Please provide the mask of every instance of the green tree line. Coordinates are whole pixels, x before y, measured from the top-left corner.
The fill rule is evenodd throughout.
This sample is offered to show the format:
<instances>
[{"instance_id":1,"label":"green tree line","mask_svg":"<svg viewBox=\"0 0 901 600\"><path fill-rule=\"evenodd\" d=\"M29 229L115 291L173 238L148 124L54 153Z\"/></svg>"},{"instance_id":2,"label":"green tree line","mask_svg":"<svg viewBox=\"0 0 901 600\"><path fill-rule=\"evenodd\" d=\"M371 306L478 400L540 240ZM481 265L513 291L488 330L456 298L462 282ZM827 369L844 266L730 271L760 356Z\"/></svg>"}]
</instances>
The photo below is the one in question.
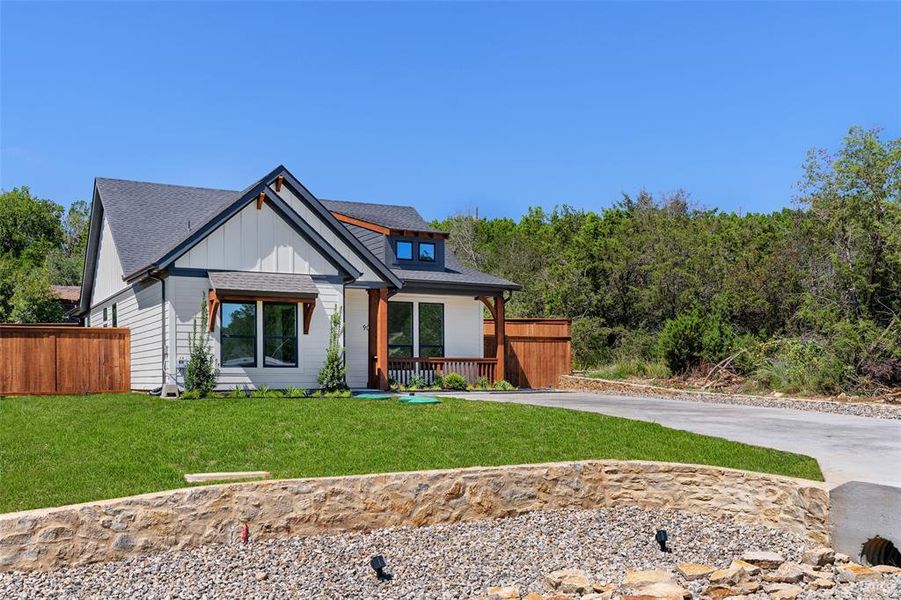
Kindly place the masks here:
<instances>
[{"instance_id":1,"label":"green tree line","mask_svg":"<svg viewBox=\"0 0 901 600\"><path fill-rule=\"evenodd\" d=\"M830 393L901 386L901 139L883 139L879 131L852 128L837 151L811 150L806 158L795 206L768 214L738 214L695 207L684 190L656 197L644 191L623 197L600 213L561 206L549 212L533 207L519 221L458 215L433 224L452 233L448 242L464 263L523 284L508 306L510 316L573 318L575 366L585 368L625 361L641 366L661 362L670 373L707 369L720 363L768 388Z\"/></svg>"}]
</instances>

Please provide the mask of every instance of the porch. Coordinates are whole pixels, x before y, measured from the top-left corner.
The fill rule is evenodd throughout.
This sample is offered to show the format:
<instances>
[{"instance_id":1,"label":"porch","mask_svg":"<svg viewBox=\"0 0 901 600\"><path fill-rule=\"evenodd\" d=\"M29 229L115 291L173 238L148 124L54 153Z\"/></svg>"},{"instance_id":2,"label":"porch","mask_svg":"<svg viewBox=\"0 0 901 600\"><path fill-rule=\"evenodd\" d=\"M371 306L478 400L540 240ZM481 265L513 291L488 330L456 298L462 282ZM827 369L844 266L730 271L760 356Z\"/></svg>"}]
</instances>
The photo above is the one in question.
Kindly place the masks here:
<instances>
[{"instance_id":1,"label":"porch","mask_svg":"<svg viewBox=\"0 0 901 600\"><path fill-rule=\"evenodd\" d=\"M442 315L440 340L423 340L422 323L418 321L415 330L412 303L409 318L405 319L400 309L402 302L392 303L396 312L389 327L389 300L396 294L386 288L368 289L368 387L387 390L391 381L404 385L420 382L426 385L434 383L436 377L456 372L464 377L469 385L475 385L482 377L490 383L506 378L505 367L505 298L502 293L492 296L473 296L471 302L481 302L489 311L496 325L496 334L499 342L493 350L493 356L477 356L475 352L481 352L482 344L481 331L474 330L466 337L477 336L469 348L477 348L471 356L444 356L447 347L445 343L450 335L461 335L456 330L446 331L447 326L454 328L461 327L459 322L444 323ZM416 302L417 312L429 302ZM474 325L481 327L481 316ZM410 330L405 334L404 327Z\"/></svg>"}]
</instances>

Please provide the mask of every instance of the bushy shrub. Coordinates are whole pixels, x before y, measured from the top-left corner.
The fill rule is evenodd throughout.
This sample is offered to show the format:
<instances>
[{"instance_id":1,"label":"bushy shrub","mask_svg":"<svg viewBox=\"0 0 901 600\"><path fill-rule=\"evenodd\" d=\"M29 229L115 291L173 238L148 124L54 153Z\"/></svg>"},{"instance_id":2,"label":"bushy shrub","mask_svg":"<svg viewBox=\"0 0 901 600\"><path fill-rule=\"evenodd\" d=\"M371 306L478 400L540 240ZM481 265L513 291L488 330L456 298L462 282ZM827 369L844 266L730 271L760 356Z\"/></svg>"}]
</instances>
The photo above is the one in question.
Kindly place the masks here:
<instances>
[{"instance_id":1,"label":"bushy shrub","mask_svg":"<svg viewBox=\"0 0 901 600\"><path fill-rule=\"evenodd\" d=\"M703 357L703 351L704 319L696 312L682 314L675 318L667 321L658 339L658 346L661 357L673 373L682 373L698 365Z\"/></svg>"},{"instance_id":2,"label":"bushy shrub","mask_svg":"<svg viewBox=\"0 0 901 600\"><path fill-rule=\"evenodd\" d=\"M209 346L208 319L207 303L205 298L201 303L201 311L199 331L197 319L194 320L192 334L190 340L190 354L184 377L186 391L195 391L202 397L207 395L214 389L219 373L215 356Z\"/></svg>"},{"instance_id":3,"label":"bushy shrub","mask_svg":"<svg viewBox=\"0 0 901 600\"><path fill-rule=\"evenodd\" d=\"M443 377L443 389L454 390L467 390L467 381L462 375L452 372Z\"/></svg>"},{"instance_id":4,"label":"bushy shrub","mask_svg":"<svg viewBox=\"0 0 901 600\"><path fill-rule=\"evenodd\" d=\"M769 342L764 346L765 358L763 363L755 372L754 379L766 388L791 393L805 392L810 393L833 393L840 390L843 382L854 370L852 365L848 365L818 341L809 339L777 339Z\"/></svg>"},{"instance_id":5,"label":"bushy shrub","mask_svg":"<svg viewBox=\"0 0 901 600\"><path fill-rule=\"evenodd\" d=\"M576 368L585 369L608 363L637 358L649 360L655 358L655 336L645 329L628 329L622 326L610 327L605 325L605 319L586 317L573 320L572 339L573 363Z\"/></svg>"},{"instance_id":6,"label":"bushy shrub","mask_svg":"<svg viewBox=\"0 0 901 600\"><path fill-rule=\"evenodd\" d=\"M433 386L438 389L443 389L444 387L444 377L441 375L435 374L433 380Z\"/></svg>"},{"instance_id":7,"label":"bushy shrub","mask_svg":"<svg viewBox=\"0 0 901 600\"><path fill-rule=\"evenodd\" d=\"M346 389L346 367L343 356L343 347L341 343L343 330L342 311L338 307L330 317L329 342L325 362L317 377L319 383L323 389L330 391Z\"/></svg>"},{"instance_id":8,"label":"bushy shrub","mask_svg":"<svg viewBox=\"0 0 901 600\"><path fill-rule=\"evenodd\" d=\"M517 388L505 380L498 380L493 387L494 390L503 391L511 391Z\"/></svg>"},{"instance_id":9,"label":"bushy shrub","mask_svg":"<svg viewBox=\"0 0 901 600\"><path fill-rule=\"evenodd\" d=\"M476 382L474 388L479 389L486 389L490 388L490 383L486 377L479 377Z\"/></svg>"},{"instance_id":10,"label":"bushy shrub","mask_svg":"<svg viewBox=\"0 0 901 600\"><path fill-rule=\"evenodd\" d=\"M426 386L426 382L424 378L418 375L411 376L409 384L406 387L409 389L418 389Z\"/></svg>"},{"instance_id":11,"label":"bushy shrub","mask_svg":"<svg viewBox=\"0 0 901 600\"><path fill-rule=\"evenodd\" d=\"M735 333L731 326L727 323L718 315L706 317L702 334L702 358L710 363L717 363L728 357L732 353L735 343Z\"/></svg>"},{"instance_id":12,"label":"bushy shrub","mask_svg":"<svg viewBox=\"0 0 901 600\"><path fill-rule=\"evenodd\" d=\"M271 393L269 387L264 384L262 384L252 391L250 395L253 398L263 398L270 397Z\"/></svg>"},{"instance_id":13,"label":"bushy shrub","mask_svg":"<svg viewBox=\"0 0 901 600\"><path fill-rule=\"evenodd\" d=\"M292 398L301 398L306 396L306 392L304 389L300 389L293 386L289 386L289 387L285 389L284 393L285 397Z\"/></svg>"}]
</instances>

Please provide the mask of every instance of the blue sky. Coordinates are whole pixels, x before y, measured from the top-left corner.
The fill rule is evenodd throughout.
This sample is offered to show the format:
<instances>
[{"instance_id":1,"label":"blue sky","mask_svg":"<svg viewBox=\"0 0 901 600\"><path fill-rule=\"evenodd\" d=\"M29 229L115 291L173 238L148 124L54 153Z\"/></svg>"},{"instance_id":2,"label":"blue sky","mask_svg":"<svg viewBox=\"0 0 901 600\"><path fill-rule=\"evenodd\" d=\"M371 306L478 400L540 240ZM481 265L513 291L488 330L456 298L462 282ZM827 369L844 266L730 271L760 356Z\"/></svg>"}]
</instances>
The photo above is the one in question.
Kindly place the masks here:
<instances>
[{"instance_id":1,"label":"blue sky","mask_svg":"<svg viewBox=\"0 0 901 600\"><path fill-rule=\"evenodd\" d=\"M102 176L239 189L282 162L319 197L417 205L428 219L477 208L482 215L519 217L529 206L563 204L596 210L643 186L654 194L685 187L697 203L726 210L769 211L790 204L808 147L837 147L850 125L882 126L889 137L901 136L901 3L834 3L352 4L240 3L1 3L0 8L0 187L23 186L63 204L89 197L94 176Z\"/></svg>"}]
</instances>

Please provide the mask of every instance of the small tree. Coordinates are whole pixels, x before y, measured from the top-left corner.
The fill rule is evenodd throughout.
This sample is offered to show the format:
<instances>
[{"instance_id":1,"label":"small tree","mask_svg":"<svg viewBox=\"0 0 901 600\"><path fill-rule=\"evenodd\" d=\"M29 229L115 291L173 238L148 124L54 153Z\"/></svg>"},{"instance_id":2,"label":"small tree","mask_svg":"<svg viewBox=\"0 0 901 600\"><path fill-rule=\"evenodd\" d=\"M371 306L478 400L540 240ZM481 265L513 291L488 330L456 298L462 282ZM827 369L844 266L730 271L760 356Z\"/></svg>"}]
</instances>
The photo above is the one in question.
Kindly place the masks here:
<instances>
[{"instance_id":1,"label":"small tree","mask_svg":"<svg viewBox=\"0 0 901 600\"><path fill-rule=\"evenodd\" d=\"M198 332L198 321L194 320L192 333L190 341L190 355L184 378L186 391L196 390L202 396L206 396L214 389L219 373L215 357L209 347L208 318L207 303L205 298L201 303L200 327Z\"/></svg>"},{"instance_id":2,"label":"small tree","mask_svg":"<svg viewBox=\"0 0 901 600\"><path fill-rule=\"evenodd\" d=\"M14 323L57 323L63 320L63 313L58 300L51 292L49 281L43 270L35 273L25 273L19 278L10 301L11 309L9 316L9 320Z\"/></svg>"},{"instance_id":3,"label":"small tree","mask_svg":"<svg viewBox=\"0 0 901 600\"><path fill-rule=\"evenodd\" d=\"M341 309L337 308L330 318L329 343L325 362L317 377L318 381L324 390L330 391L347 389L346 380L346 367L343 359L344 349L341 341L344 328Z\"/></svg>"}]
</instances>

